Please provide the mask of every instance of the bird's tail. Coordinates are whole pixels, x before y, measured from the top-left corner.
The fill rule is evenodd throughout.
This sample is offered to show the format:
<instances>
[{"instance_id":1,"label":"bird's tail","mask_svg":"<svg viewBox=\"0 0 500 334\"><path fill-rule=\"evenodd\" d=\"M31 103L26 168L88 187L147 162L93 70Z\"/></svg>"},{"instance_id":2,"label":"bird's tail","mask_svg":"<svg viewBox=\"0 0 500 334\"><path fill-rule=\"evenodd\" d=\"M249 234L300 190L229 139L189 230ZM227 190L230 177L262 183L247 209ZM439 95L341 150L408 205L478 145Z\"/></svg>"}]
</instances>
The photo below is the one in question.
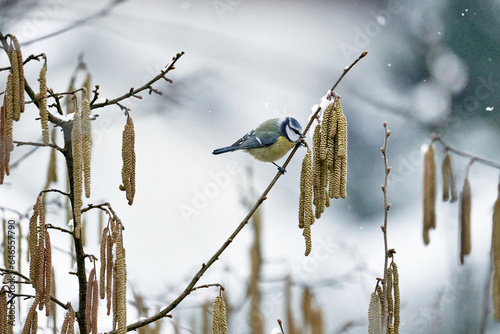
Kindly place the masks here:
<instances>
[{"instance_id":1,"label":"bird's tail","mask_svg":"<svg viewBox=\"0 0 500 334\"><path fill-rule=\"evenodd\" d=\"M212 152L214 155L221 154L223 153L230 152L240 149L239 147L235 146L230 146L228 147L227 147L216 149Z\"/></svg>"}]
</instances>

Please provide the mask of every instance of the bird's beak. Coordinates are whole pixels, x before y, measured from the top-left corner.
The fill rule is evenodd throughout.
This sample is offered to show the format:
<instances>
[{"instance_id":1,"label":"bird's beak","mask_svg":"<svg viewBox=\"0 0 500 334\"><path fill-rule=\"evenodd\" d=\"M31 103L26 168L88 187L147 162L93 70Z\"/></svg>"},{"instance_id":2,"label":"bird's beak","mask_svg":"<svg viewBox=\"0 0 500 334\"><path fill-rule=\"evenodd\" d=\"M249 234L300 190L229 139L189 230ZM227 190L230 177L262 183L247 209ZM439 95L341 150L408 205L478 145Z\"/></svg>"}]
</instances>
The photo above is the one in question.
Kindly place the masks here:
<instances>
[{"instance_id":1,"label":"bird's beak","mask_svg":"<svg viewBox=\"0 0 500 334\"><path fill-rule=\"evenodd\" d=\"M305 138L307 136L303 134L300 134L301 139L302 138Z\"/></svg>"}]
</instances>

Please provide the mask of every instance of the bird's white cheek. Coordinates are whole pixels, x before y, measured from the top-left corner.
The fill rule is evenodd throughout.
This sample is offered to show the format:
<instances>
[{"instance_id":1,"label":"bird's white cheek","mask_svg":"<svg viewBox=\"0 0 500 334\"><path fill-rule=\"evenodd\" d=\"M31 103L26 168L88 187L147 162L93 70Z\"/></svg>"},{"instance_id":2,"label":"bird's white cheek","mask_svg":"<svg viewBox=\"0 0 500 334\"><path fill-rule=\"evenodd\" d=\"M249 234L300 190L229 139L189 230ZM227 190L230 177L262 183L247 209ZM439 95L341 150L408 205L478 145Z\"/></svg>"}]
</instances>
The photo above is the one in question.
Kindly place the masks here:
<instances>
[{"instance_id":1,"label":"bird's white cheek","mask_svg":"<svg viewBox=\"0 0 500 334\"><path fill-rule=\"evenodd\" d=\"M288 138L293 142L298 142L301 138L299 134L298 134L294 131L288 127L286 127L286 130Z\"/></svg>"}]
</instances>

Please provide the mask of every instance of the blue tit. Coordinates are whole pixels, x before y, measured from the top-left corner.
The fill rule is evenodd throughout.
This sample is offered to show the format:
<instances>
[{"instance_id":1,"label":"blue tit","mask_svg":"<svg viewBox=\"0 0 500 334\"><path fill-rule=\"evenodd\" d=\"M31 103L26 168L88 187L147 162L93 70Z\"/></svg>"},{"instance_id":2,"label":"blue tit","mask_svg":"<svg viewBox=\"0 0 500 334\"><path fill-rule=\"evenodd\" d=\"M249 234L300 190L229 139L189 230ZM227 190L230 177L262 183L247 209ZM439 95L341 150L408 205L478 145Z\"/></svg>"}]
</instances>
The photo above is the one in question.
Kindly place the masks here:
<instances>
[{"instance_id":1,"label":"blue tit","mask_svg":"<svg viewBox=\"0 0 500 334\"><path fill-rule=\"evenodd\" d=\"M284 173L284 169L273 162L281 158L292 148L301 141L304 137L301 126L297 120L291 117L285 118L276 118L270 119L259 125L256 129L251 131L237 141L229 147L220 148L213 151L214 155L239 150L245 150L258 160L266 162L271 162L276 165L281 172Z\"/></svg>"}]
</instances>

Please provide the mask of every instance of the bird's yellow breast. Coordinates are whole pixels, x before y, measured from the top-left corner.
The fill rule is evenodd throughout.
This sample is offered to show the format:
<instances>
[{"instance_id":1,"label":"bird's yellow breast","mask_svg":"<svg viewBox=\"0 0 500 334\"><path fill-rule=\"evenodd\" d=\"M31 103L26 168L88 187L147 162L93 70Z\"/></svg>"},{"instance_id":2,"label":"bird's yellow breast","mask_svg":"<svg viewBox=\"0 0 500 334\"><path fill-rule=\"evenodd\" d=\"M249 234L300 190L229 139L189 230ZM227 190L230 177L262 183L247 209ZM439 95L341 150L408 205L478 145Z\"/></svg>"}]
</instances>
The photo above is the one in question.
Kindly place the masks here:
<instances>
[{"instance_id":1,"label":"bird's yellow breast","mask_svg":"<svg viewBox=\"0 0 500 334\"><path fill-rule=\"evenodd\" d=\"M248 151L252 156L258 160L266 162L273 162L283 157L289 150L296 145L283 136L279 136L277 141L273 144L266 147L249 149Z\"/></svg>"}]
</instances>

